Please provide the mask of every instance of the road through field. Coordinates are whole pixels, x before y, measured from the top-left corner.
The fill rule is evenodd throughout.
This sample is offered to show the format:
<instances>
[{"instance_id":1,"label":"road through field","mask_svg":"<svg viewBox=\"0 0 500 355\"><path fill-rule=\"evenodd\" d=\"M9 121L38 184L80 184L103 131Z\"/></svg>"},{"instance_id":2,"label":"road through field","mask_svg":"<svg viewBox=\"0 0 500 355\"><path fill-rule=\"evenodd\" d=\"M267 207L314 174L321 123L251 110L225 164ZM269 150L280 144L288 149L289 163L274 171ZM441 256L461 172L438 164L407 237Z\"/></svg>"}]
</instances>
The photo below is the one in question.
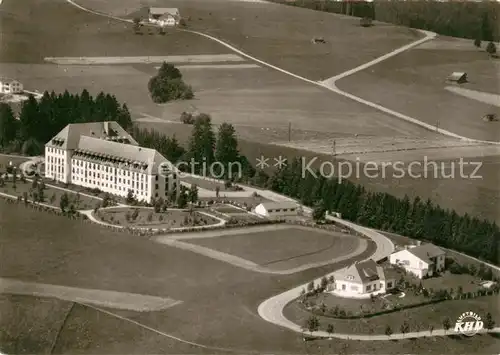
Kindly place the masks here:
<instances>
[{"instance_id":1,"label":"road through field","mask_svg":"<svg viewBox=\"0 0 500 355\"><path fill-rule=\"evenodd\" d=\"M417 125L429 130L454 138L466 141L493 144L500 144L500 142L493 142L477 140L462 136L446 130L433 126L414 118L361 98L340 89L334 84L339 80L373 66L392 57L424 43L430 41L436 37L436 33L428 31L419 30L425 37L401 47L369 62L349 70L323 81L314 81L290 72L254 57L231 45L213 36L201 32L184 29L184 31L199 35L214 41L222 45L240 55L263 65L295 78L327 89L333 92L403 120ZM78 4L73 0L64 0L68 3L86 12L120 21L131 23L132 20L118 17L92 10L84 7Z\"/></svg>"}]
</instances>

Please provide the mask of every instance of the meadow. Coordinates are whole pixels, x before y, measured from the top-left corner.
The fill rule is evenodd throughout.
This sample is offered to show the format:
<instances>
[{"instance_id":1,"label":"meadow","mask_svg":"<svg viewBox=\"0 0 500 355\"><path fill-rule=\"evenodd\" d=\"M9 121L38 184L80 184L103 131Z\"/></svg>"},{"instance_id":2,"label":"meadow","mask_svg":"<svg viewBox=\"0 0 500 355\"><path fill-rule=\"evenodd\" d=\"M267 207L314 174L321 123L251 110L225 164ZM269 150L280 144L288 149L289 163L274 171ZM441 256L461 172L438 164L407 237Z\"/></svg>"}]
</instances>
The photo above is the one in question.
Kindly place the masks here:
<instances>
[{"instance_id":1,"label":"meadow","mask_svg":"<svg viewBox=\"0 0 500 355\"><path fill-rule=\"evenodd\" d=\"M498 82L498 72L500 68L500 60L491 58L483 50L474 48L472 41L456 39L439 39L401 54L376 65L370 69L355 74L338 82L338 87L350 93L438 127L469 138L492 141L500 141L500 125L496 122L486 122L481 118L489 113L500 115L500 107L468 98L445 89L448 86L457 86L446 81L452 72L466 72L469 82L461 85L460 88L475 90L499 95ZM471 47L466 49L465 44Z\"/></svg>"},{"instance_id":2,"label":"meadow","mask_svg":"<svg viewBox=\"0 0 500 355\"><path fill-rule=\"evenodd\" d=\"M411 29L380 23L371 28L364 28L359 25L359 19L335 14L324 13L277 4L239 1L170 0L169 7L178 7L182 16L187 19L187 29L198 31L217 37L255 57L296 74L315 80L323 80L329 77L369 61L419 38L421 34ZM131 18L146 15L148 6L160 6L163 2L155 0L143 1L139 3L132 0L122 1L115 0L104 2L92 0L78 0L78 4L106 13L110 13ZM314 44L310 41L317 36L325 39L326 44ZM351 43L357 43L354 51Z\"/></svg>"}]
</instances>

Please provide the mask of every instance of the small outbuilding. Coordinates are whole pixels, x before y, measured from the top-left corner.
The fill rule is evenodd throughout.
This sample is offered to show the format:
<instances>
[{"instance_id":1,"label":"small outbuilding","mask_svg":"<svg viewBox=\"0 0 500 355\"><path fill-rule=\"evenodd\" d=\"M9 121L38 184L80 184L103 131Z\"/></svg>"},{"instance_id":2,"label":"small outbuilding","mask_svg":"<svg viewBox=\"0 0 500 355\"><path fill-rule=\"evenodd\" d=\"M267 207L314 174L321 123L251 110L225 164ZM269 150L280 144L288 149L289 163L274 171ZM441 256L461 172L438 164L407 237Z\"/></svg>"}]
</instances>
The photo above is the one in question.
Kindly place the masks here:
<instances>
[{"instance_id":1,"label":"small outbuilding","mask_svg":"<svg viewBox=\"0 0 500 355\"><path fill-rule=\"evenodd\" d=\"M23 85L18 81L13 79L7 78L1 78L0 76L0 93L3 94L15 94L22 93L23 91Z\"/></svg>"},{"instance_id":2,"label":"small outbuilding","mask_svg":"<svg viewBox=\"0 0 500 355\"><path fill-rule=\"evenodd\" d=\"M450 82L454 82L459 84L466 83L467 81L467 73L463 72L453 72L448 78L447 80Z\"/></svg>"},{"instance_id":3,"label":"small outbuilding","mask_svg":"<svg viewBox=\"0 0 500 355\"><path fill-rule=\"evenodd\" d=\"M298 204L291 202L264 202L255 207L254 212L259 215L265 217L276 217L297 216L299 207Z\"/></svg>"}]
</instances>

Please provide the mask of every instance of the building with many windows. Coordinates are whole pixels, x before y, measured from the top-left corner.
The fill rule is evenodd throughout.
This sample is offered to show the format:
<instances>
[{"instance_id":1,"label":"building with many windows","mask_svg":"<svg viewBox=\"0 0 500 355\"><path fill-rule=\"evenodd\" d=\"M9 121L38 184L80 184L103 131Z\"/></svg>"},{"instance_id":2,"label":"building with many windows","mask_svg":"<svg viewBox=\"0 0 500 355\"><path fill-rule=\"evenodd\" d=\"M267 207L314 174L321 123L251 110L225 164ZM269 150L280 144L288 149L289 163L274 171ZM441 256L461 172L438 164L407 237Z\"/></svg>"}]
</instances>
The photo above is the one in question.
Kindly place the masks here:
<instances>
[{"instance_id":1,"label":"building with many windows","mask_svg":"<svg viewBox=\"0 0 500 355\"><path fill-rule=\"evenodd\" d=\"M137 200L149 202L156 198L176 198L180 191L179 173L175 166L154 149L143 148L119 125L115 122L90 122L92 123L69 124L48 142L45 146L45 177L65 183L77 185L89 188L95 188L111 194L125 197L131 191Z\"/></svg>"},{"instance_id":2,"label":"building with many windows","mask_svg":"<svg viewBox=\"0 0 500 355\"><path fill-rule=\"evenodd\" d=\"M0 78L0 93L3 94L13 94L22 93L23 91L23 85L18 81L13 79L7 78Z\"/></svg>"}]
</instances>

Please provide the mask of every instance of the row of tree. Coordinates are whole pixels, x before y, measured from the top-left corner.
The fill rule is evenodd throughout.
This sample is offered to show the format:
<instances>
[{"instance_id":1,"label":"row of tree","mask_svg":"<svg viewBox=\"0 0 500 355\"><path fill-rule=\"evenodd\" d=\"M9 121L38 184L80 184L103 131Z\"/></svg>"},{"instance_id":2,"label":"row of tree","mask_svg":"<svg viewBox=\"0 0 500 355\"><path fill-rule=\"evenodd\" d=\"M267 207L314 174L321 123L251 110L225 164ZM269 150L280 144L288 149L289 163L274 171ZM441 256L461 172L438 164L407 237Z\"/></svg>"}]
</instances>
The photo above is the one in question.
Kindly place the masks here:
<instances>
[{"instance_id":1,"label":"row of tree","mask_svg":"<svg viewBox=\"0 0 500 355\"><path fill-rule=\"evenodd\" d=\"M384 1L367 3L363 1L357 2L340 2L329 0L273 0L271 1L323 11L345 14L360 17L368 17L380 21L408 27L432 31L442 35L473 39L479 38L483 41L500 41L500 23L497 18L500 11L500 3L491 1L473 2L469 1L457 2L417 1Z\"/></svg>"},{"instance_id":2,"label":"row of tree","mask_svg":"<svg viewBox=\"0 0 500 355\"><path fill-rule=\"evenodd\" d=\"M45 92L39 101L32 95L22 104L18 119L11 108L7 103L0 103L0 147L1 151L18 152L28 155L34 155L43 153L43 145L68 124L73 123L95 122L100 121L117 121L123 128L128 129L132 126L132 122L129 110L125 104L120 105L115 96L101 92L94 99L86 89L80 94L71 94L67 91L61 94Z\"/></svg>"}]
</instances>

